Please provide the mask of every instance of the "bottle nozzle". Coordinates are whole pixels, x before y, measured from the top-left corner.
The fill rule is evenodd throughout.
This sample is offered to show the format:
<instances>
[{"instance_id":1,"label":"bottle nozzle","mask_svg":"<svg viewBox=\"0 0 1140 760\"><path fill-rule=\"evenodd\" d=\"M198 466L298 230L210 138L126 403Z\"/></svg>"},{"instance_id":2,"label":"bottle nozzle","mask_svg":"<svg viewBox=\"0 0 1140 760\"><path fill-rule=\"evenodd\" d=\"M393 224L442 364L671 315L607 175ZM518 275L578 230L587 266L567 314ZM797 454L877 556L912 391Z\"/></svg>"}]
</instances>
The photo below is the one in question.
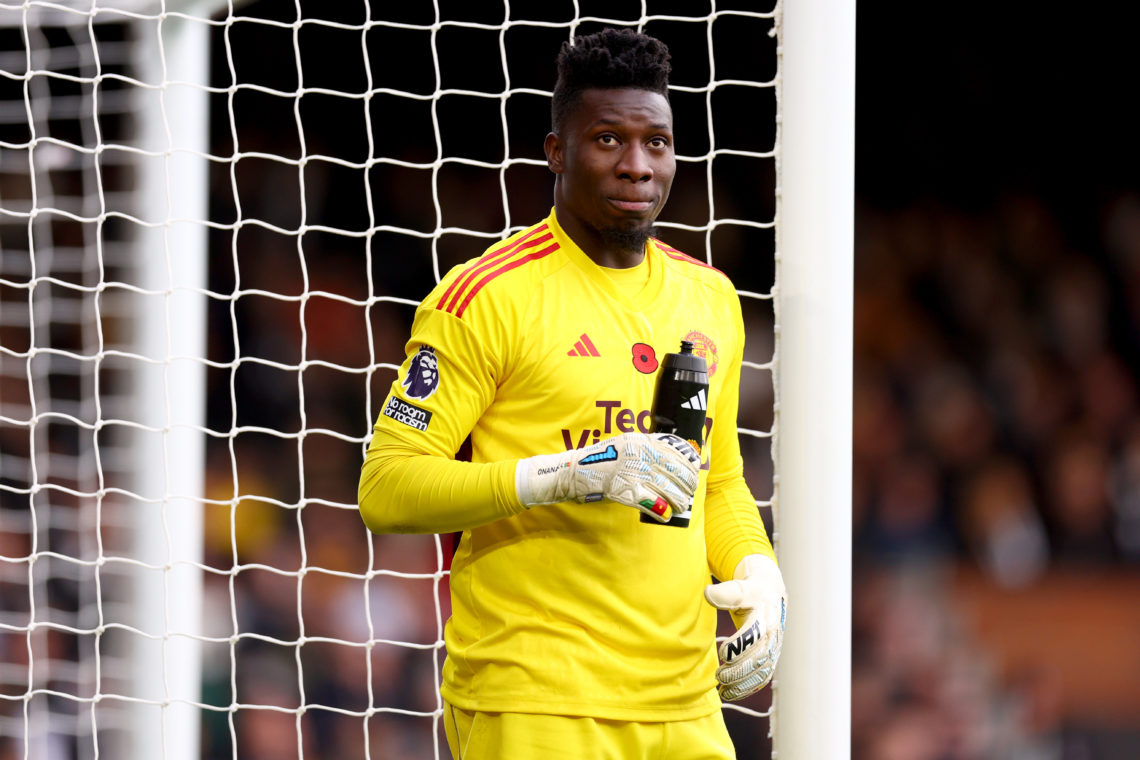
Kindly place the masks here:
<instances>
[{"instance_id":1,"label":"bottle nozzle","mask_svg":"<svg viewBox=\"0 0 1140 760\"><path fill-rule=\"evenodd\" d=\"M681 354L691 354L693 350L693 343L689 341L683 340L681 342Z\"/></svg>"}]
</instances>

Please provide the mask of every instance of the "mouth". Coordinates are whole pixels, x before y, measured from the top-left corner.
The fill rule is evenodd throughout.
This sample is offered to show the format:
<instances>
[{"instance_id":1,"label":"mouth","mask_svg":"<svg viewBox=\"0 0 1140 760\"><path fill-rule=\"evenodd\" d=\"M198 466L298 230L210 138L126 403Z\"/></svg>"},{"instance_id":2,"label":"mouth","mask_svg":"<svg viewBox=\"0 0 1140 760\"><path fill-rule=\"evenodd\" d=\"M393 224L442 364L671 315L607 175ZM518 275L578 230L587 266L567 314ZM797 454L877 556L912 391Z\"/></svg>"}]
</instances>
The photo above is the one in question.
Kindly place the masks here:
<instances>
[{"instance_id":1,"label":"mouth","mask_svg":"<svg viewBox=\"0 0 1140 760\"><path fill-rule=\"evenodd\" d=\"M608 198L607 200L615 207L620 210L633 213L645 213L652 210L655 203L651 200L621 199L620 198Z\"/></svg>"}]
</instances>

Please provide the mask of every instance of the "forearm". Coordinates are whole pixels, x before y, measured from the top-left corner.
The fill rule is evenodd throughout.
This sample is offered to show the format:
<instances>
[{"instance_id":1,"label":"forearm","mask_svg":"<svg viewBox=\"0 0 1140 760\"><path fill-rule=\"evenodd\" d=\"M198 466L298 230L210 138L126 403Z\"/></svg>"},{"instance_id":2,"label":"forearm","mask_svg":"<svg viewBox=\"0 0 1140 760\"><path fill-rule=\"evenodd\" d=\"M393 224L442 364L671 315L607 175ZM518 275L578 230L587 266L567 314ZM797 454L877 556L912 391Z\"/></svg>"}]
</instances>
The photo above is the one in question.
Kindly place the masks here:
<instances>
[{"instance_id":1,"label":"forearm","mask_svg":"<svg viewBox=\"0 0 1140 760\"><path fill-rule=\"evenodd\" d=\"M473 463L406 449L376 433L362 469L357 501L365 524L376 533L445 533L477 527L519 513L528 506L573 502L587 504L607 500L636 508L660 521L667 521L674 510L689 510L699 479L699 456L692 446L677 436L631 433L607 439L587 448L492 463Z\"/></svg>"},{"instance_id":2,"label":"forearm","mask_svg":"<svg viewBox=\"0 0 1140 760\"><path fill-rule=\"evenodd\" d=\"M415 453L386 453L370 450L362 467L358 493L358 502L362 518L369 529L378 533L448 533L476 527L520 512L524 509L515 490L515 462L474 463Z\"/></svg>"},{"instance_id":3,"label":"forearm","mask_svg":"<svg viewBox=\"0 0 1140 760\"><path fill-rule=\"evenodd\" d=\"M731 579L740 560L751 554L761 554L776 559L754 498L746 482L736 423L739 413L739 392L743 350L744 327L737 300L736 320L739 339L736 352L726 364L722 382L723 392L717 394L713 414L716 421L711 433L711 459L706 491L705 510L706 547L710 572L721 581Z\"/></svg>"},{"instance_id":4,"label":"forearm","mask_svg":"<svg viewBox=\"0 0 1140 760\"><path fill-rule=\"evenodd\" d=\"M752 495L744 479L739 477L717 485L710 484L705 501L705 528L709 567L715 576L722 580L732 578L734 570L741 559L750 554L763 554L775 558L773 549Z\"/></svg>"}]
</instances>

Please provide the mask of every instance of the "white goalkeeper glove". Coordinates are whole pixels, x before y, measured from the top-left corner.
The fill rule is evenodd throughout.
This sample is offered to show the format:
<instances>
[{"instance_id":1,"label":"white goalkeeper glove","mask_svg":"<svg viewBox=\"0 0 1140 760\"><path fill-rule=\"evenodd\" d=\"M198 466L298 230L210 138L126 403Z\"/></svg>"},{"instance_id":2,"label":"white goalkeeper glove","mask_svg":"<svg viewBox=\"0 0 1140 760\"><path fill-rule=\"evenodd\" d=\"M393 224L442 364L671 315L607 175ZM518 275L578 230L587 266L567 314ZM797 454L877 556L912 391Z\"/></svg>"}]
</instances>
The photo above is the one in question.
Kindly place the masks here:
<instances>
[{"instance_id":1,"label":"white goalkeeper glove","mask_svg":"<svg viewBox=\"0 0 1140 760\"><path fill-rule=\"evenodd\" d=\"M699 476L700 456L692 445L675 435L660 433L653 434L627 433L584 448L556 454L541 455L520 460L516 469L516 488L521 502L528 506L557 503L572 500L584 503L607 499L636 508L660 522L667 522L674 511L683 512L691 507Z\"/></svg>"},{"instance_id":2,"label":"white goalkeeper glove","mask_svg":"<svg viewBox=\"0 0 1140 760\"><path fill-rule=\"evenodd\" d=\"M721 698L730 701L738 700L757 692L770 681L780 654L785 624L786 606L786 592L781 573L775 561L766 555L754 554L743 558L735 569L733 580L706 586L705 599L715 607L731 611L739 630L722 644L719 650L720 665L716 673Z\"/></svg>"}]
</instances>

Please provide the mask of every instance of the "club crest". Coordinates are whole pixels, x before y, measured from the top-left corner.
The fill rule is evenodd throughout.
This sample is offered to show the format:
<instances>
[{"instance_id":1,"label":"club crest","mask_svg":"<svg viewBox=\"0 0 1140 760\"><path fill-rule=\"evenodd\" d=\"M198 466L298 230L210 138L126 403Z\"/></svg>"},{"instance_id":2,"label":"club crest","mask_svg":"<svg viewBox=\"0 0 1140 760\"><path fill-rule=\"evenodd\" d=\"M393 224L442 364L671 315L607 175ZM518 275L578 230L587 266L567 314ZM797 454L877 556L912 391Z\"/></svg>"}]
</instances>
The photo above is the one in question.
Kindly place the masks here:
<instances>
[{"instance_id":1,"label":"club crest","mask_svg":"<svg viewBox=\"0 0 1140 760\"><path fill-rule=\"evenodd\" d=\"M684 336L684 340L691 342L693 345L693 353L703 357L706 361L708 374L711 379L717 369L718 361L717 348L713 340L706 335L698 331L694 330Z\"/></svg>"}]
</instances>

